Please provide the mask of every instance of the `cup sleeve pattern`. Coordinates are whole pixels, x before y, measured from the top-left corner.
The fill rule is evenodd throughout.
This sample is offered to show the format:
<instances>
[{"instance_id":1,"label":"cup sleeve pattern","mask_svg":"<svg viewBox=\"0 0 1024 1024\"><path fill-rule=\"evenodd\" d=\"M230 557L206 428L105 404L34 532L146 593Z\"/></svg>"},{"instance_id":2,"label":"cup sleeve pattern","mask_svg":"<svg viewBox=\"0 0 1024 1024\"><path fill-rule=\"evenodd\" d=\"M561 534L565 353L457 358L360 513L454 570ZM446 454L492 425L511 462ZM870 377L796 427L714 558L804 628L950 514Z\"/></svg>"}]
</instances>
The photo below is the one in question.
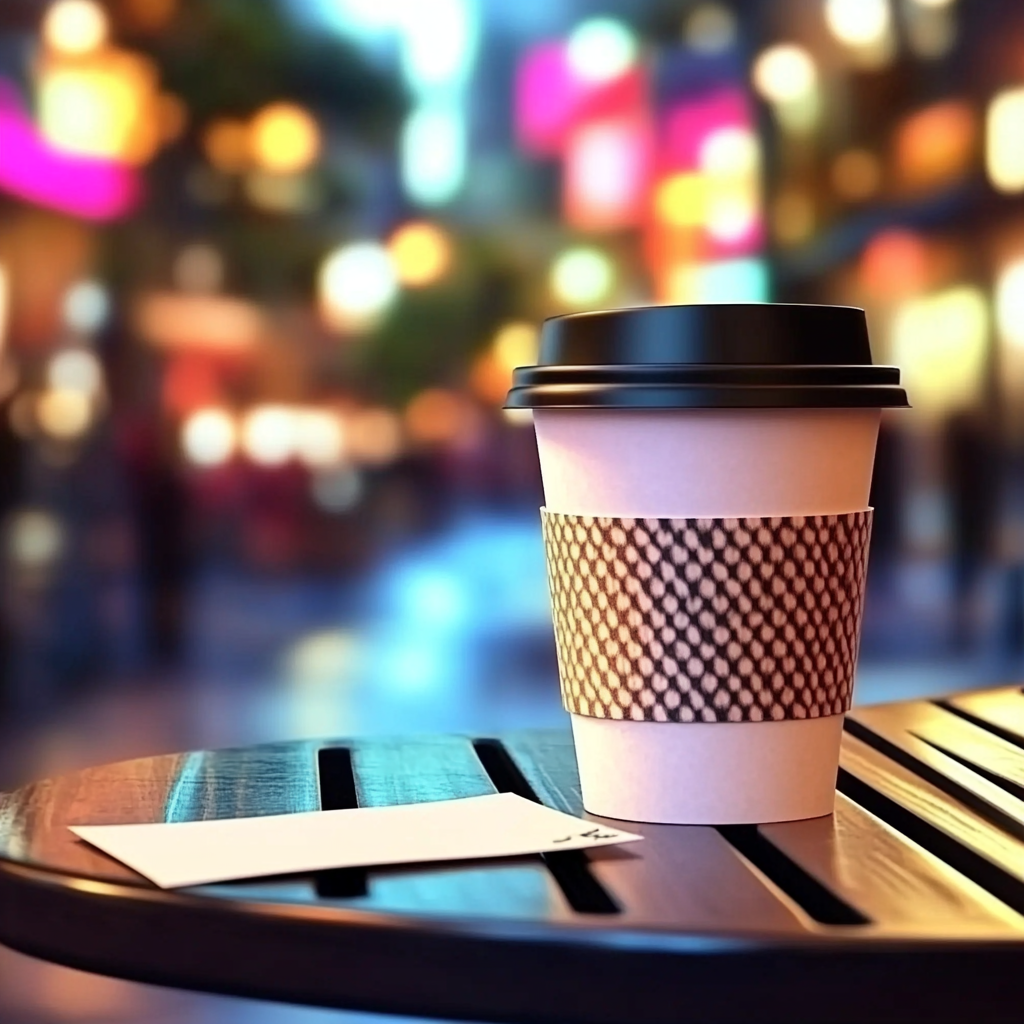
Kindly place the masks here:
<instances>
[{"instance_id":1,"label":"cup sleeve pattern","mask_svg":"<svg viewBox=\"0 0 1024 1024\"><path fill-rule=\"evenodd\" d=\"M563 704L567 711L590 717L668 722L751 722L814 718L844 713L850 707L859 642L872 516L871 510L824 516L759 518L657 519L601 518L541 511Z\"/></svg>"}]
</instances>

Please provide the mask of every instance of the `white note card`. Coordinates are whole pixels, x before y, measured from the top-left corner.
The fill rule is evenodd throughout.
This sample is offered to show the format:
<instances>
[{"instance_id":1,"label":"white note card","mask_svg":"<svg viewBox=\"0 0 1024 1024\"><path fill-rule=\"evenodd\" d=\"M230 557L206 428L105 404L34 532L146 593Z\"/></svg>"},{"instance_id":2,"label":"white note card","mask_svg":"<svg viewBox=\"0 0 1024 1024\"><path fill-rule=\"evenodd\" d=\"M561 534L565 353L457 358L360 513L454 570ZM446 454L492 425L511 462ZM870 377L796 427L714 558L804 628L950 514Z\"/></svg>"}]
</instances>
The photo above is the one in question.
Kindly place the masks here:
<instances>
[{"instance_id":1,"label":"white note card","mask_svg":"<svg viewBox=\"0 0 1024 1024\"><path fill-rule=\"evenodd\" d=\"M71 826L72 832L163 888L172 888L271 875L309 872L332 869L501 857L619 844L639 840L640 836L569 815L510 793L415 804L180 823Z\"/></svg>"}]
</instances>

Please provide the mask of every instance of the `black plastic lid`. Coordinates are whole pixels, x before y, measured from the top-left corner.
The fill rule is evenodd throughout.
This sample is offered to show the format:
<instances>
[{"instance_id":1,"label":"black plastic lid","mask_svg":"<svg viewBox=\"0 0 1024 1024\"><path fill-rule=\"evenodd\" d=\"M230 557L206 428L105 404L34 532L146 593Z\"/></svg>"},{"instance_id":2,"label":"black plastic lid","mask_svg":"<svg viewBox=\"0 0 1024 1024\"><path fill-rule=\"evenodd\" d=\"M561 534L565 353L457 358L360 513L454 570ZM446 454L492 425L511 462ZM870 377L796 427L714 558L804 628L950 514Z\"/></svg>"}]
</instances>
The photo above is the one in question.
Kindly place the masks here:
<instances>
[{"instance_id":1,"label":"black plastic lid","mask_svg":"<svg viewBox=\"0 0 1024 1024\"><path fill-rule=\"evenodd\" d=\"M505 408L779 408L906 407L909 403L897 368L872 365L865 313L854 307L774 304L716 304L643 307L568 315L549 319L542 326L539 365L515 369Z\"/></svg>"}]
</instances>

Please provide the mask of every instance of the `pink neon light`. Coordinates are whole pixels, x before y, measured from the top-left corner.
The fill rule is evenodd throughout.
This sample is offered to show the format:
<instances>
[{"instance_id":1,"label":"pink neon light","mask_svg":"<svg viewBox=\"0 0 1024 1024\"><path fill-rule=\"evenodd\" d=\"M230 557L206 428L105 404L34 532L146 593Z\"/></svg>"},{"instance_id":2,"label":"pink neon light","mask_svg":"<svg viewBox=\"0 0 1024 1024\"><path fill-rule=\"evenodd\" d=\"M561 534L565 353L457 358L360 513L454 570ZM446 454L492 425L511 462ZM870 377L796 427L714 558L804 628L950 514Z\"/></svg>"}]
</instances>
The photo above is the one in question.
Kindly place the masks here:
<instances>
[{"instance_id":1,"label":"pink neon light","mask_svg":"<svg viewBox=\"0 0 1024 1024\"><path fill-rule=\"evenodd\" d=\"M0 81L0 188L17 197L82 218L102 221L122 217L138 203L141 191L137 175L129 168L113 162L66 154L55 150L42 139L33 124L18 108L10 90Z\"/></svg>"},{"instance_id":2,"label":"pink neon light","mask_svg":"<svg viewBox=\"0 0 1024 1024\"><path fill-rule=\"evenodd\" d=\"M663 167L667 170L688 170L697 168L700 148L711 133L719 129L729 127L751 127L752 119L747 97L741 89L726 88L674 105L666 115L662 156Z\"/></svg>"},{"instance_id":3,"label":"pink neon light","mask_svg":"<svg viewBox=\"0 0 1024 1024\"><path fill-rule=\"evenodd\" d=\"M536 156L554 156L560 153L585 89L582 83L572 74L566 54L566 45L561 42L545 42L529 48L517 69L515 93L515 119L518 138L525 151Z\"/></svg>"}]
</instances>

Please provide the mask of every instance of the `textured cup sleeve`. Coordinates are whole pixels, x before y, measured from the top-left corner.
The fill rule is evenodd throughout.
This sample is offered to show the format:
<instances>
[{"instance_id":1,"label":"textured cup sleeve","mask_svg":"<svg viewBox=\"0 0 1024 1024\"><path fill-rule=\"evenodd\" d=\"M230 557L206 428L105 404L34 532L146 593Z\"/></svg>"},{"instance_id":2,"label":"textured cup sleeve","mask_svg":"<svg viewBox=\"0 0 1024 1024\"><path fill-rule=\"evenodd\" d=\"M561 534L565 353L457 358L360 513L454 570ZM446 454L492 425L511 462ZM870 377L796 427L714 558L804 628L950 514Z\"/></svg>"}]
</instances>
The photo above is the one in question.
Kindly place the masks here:
<instances>
[{"instance_id":1,"label":"textured cup sleeve","mask_svg":"<svg viewBox=\"0 0 1024 1024\"><path fill-rule=\"evenodd\" d=\"M751 722L814 718L844 713L850 707L859 642L872 516L871 509L838 515L764 518L650 519L604 518L541 511L563 704L569 712L592 717L667 722Z\"/></svg>"}]
</instances>

